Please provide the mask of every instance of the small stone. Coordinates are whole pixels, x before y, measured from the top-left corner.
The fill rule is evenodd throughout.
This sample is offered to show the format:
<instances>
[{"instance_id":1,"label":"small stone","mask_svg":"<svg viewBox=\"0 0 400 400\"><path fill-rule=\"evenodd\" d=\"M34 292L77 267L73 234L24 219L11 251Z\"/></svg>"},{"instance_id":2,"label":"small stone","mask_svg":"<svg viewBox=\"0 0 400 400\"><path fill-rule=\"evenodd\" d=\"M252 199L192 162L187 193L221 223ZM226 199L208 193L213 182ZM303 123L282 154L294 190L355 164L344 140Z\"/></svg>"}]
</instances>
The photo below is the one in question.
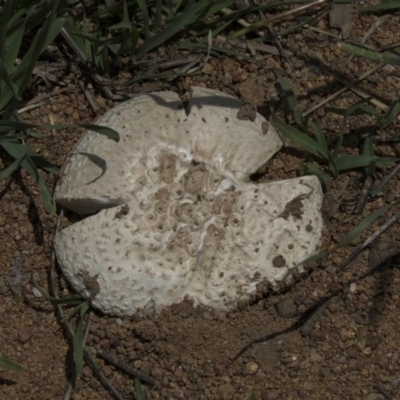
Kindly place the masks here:
<instances>
[{"instance_id":1,"label":"small stone","mask_svg":"<svg viewBox=\"0 0 400 400\"><path fill-rule=\"evenodd\" d=\"M367 347L363 349L362 352L364 355L371 355L372 353L372 349L369 347Z\"/></svg>"},{"instance_id":2,"label":"small stone","mask_svg":"<svg viewBox=\"0 0 400 400\"><path fill-rule=\"evenodd\" d=\"M65 115L69 116L73 114L74 112L74 111L73 107L69 107L71 106L67 107L66 107L64 111Z\"/></svg>"},{"instance_id":3,"label":"small stone","mask_svg":"<svg viewBox=\"0 0 400 400\"><path fill-rule=\"evenodd\" d=\"M42 298L43 296L41 292L35 287L32 288L32 293L34 296L34 297L38 298Z\"/></svg>"},{"instance_id":4,"label":"small stone","mask_svg":"<svg viewBox=\"0 0 400 400\"><path fill-rule=\"evenodd\" d=\"M276 304L276 309L280 317L285 318L291 318L297 315L297 309L292 299L283 299Z\"/></svg>"},{"instance_id":5,"label":"small stone","mask_svg":"<svg viewBox=\"0 0 400 400\"><path fill-rule=\"evenodd\" d=\"M112 367L110 367L107 365L105 365L102 369L103 372L106 377L107 377L111 376L113 372L111 368Z\"/></svg>"},{"instance_id":6,"label":"small stone","mask_svg":"<svg viewBox=\"0 0 400 400\"><path fill-rule=\"evenodd\" d=\"M208 75L210 75L214 69L214 67L210 64L208 63L203 67L202 72Z\"/></svg>"},{"instance_id":7,"label":"small stone","mask_svg":"<svg viewBox=\"0 0 400 400\"><path fill-rule=\"evenodd\" d=\"M228 400L232 399L235 393L235 388L229 383L228 383L221 385L218 389L218 398L222 399L223 400Z\"/></svg>"},{"instance_id":8,"label":"small stone","mask_svg":"<svg viewBox=\"0 0 400 400\"><path fill-rule=\"evenodd\" d=\"M33 331L29 328L22 328L18 333L18 339L22 344L26 343L31 339L33 335Z\"/></svg>"},{"instance_id":9,"label":"small stone","mask_svg":"<svg viewBox=\"0 0 400 400\"><path fill-rule=\"evenodd\" d=\"M246 369L248 374L251 375L255 374L258 370L259 367L257 363L251 361L246 364Z\"/></svg>"}]
</instances>

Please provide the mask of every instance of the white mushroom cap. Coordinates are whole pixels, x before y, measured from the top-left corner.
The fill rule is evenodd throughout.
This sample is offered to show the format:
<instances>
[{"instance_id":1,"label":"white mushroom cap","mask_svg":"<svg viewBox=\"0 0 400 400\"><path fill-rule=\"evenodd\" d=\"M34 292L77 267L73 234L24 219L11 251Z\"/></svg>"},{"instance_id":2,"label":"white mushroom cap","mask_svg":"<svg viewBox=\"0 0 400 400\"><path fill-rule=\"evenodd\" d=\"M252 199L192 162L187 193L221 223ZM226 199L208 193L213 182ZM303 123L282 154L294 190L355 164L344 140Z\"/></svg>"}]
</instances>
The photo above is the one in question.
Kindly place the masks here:
<instances>
[{"instance_id":1,"label":"white mushroom cap","mask_svg":"<svg viewBox=\"0 0 400 400\"><path fill-rule=\"evenodd\" d=\"M122 204L134 199L136 194L146 184L168 179L165 173L162 178L155 169L160 168L173 168L175 157L179 158L188 165L194 159L199 162L205 162L217 169L231 173L241 179L246 178L265 164L282 146L280 138L261 115L255 113L255 120L241 120L236 117L242 103L237 99L216 90L193 87L191 93L187 116L177 93L162 92L138 96L111 109L96 122L99 125L112 127L120 133L120 141L117 143L93 131L87 132L76 145L65 166L59 183L56 188L55 197L59 204L78 213L92 213L102 209Z\"/></svg>"},{"instance_id":2,"label":"white mushroom cap","mask_svg":"<svg viewBox=\"0 0 400 400\"><path fill-rule=\"evenodd\" d=\"M238 100L216 91L193 88L187 117L176 95L168 92L140 96L109 111L100 121L121 133L121 140L117 144L94 132L87 133L78 144L69 160L56 196L58 202L80 213L101 211L62 230L55 239L56 254L62 270L77 291L103 312L119 315L131 315L139 311L156 311L186 299L192 300L194 305L203 305L226 311L255 293L257 284L266 281L273 283L283 278L288 270L315 252L320 240L322 225L321 211L322 193L318 179L311 176L257 185L247 179L250 174L256 172L281 147L281 140L261 115L255 114L252 121L236 118L242 106ZM107 167L103 172L90 160L96 157L105 161Z\"/></svg>"}]
</instances>

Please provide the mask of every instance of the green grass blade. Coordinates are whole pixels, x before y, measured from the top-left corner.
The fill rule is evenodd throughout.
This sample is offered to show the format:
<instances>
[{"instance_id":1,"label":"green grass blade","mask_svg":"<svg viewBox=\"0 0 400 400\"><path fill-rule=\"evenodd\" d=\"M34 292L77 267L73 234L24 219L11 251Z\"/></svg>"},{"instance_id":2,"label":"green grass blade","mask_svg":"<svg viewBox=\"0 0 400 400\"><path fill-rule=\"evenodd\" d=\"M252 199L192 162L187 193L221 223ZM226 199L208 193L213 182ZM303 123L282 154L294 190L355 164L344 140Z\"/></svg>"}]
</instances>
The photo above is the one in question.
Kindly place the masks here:
<instances>
[{"instance_id":1,"label":"green grass blade","mask_svg":"<svg viewBox=\"0 0 400 400\"><path fill-rule=\"evenodd\" d=\"M378 4L367 7L366 7L361 11L364 12L379 11L395 9L400 9L400 0L396 0L390 1L385 0Z\"/></svg>"},{"instance_id":2,"label":"green grass blade","mask_svg":"<svg viewBox=\"0 0 400 400\"><path fill-rule=\"evenodd\" d=\"M25 33L25 21L22 20L18 25L12 34L7 34L8 49L4 58L4 65L10 76L14 68L15 62L17 58L20 51L21 44Z\"/></svg>"},{"instance_id":3,"label":"green grass blade","mask_svg":"<svg viewBox=\"0 0 400 400\"><path fill-rule=\"evenodd\" d=\"M10 370L14 370L19 371L23 369L20 365L4 357L0 357L0 368L2 368Z\"/></svg>"},{"instance_id":4,"label":"green grass blade","mask_svg":"<svg viewBox=\"0 0 400 400\"><path fill-rule=\"evenodd\" d=\"M162 18L162 0L156 0L156 2L155 9L156 9L154 21L154 29L157 30L159 29L161 24Z\"/></svg>"},{"instance_id":5,"label":"green grass blade","mask_svg":"<svg viewBox=\"0 0 400 400\"><path fill-rule=\"evenodd\" d=\"M34 180L37 185L38 189L43 201L46 211L51 214L55 215L56 211L56 206L54 200L48 190L34 163L30 157L27 154L21 163L21 167L25 169L28 173ZM2 144L3 148L13 157L18 160L24 152L28 152L24 146L18 143L12 142L6 142Z\"/></svg>"},{"instance_id":6,"label":"green grass blade","mask_svg":"<svg viewBox=\"0 0 400 400\"><path fill-rule=\"evenodd\" d=\"M365 167L375 160L375 157L366 156L360 155L343 155L339 157L338 158L336 162L337 169L340 171L352 169L361 167Z\"/></svg>"},{"instance_id":7,"label":"green grass blade","mask_svg":"<svg viewBox=\"0 0 400 400\"><path fill-rule=\"evenodd\" d=\"M146 398L142 387L139 379L137 378L135 378L134 388L135 400L145 400Z\"/></svg>"},{"instance_id":8,"label":"green grass blade","mask_svg":"<svg viewBox=\"0 0 400 400\"><path fill-rule=\"evenodd\" d=\"M322 172L316 165L309 163L305 163L304 165L307 171L316 176L317 176L321 183L325 185L332 180L332 177Z\"/></svg>"},{"instance_id":9,"label":"green grass blade","mask_svg":"<svg viewBox=\"0 0 400 400\"><path fill-rule=\"evenodd\" d=\"M23 153L17 158L16 158L14 162L6 168L4 170L0 171L0 181L5 179L7 178L20 166L26 155L26 153L27 152Z\"/></svg>"},{"instance_id":10,"label":"green grass blade","mask_svg":"<svg viewBox=\"0 0 400 400\"><path fill-rule=\"evenodd\" d=\"M85 128L85 129L94 131L109 138L110 139L119 142L120 138L120 136L118 132L108 127L94 124L79 124L76 126L79 126Z\"/></svg>"},{"instance_id":11,"label":"green grass blade","mask_svg":"<svg viewBox=\"0 0 400 400\"><path fill-rule=\"evenodd\" d=\"M2 59L0 57L0 87L1 91L0 102L0 110L4 109L4 108L9 102L13 96L20 100L22 99L20 95L18 86L13 83L10 78L6 68ZM1 84L3 80L4 84L2 86ZM6 86L8 89L8 91L5 90Z\"/></svg>"},{"instance_id":12,"label":"green grass blade","mask_svg":"<svg viewBox=\"0 0 400 400\"><path fill-rule=\"evenodd\" d=\"M81 375L83 368L84 349L83 338L83 318L86 313L90 307L89 303L86 301L81 304L80 311L78 315L75 333L73 339L73 344L74 356L76 373L77 377Z\"/></svg>"},{"instance_id":13,"label":"green grass blade","mask_svg":"<svg viewBox=\"0 0 400 400\"><path fill-rule=\"evenodd\" d=\"M346 236L340 243L336 245L336 248L340 248L348 245L354 241L358 237L364 233L374 221L385 214L389 210L390 206L385 206L377 210L376 210L366 217L358 224L352 229L350 233L346 235Z\"/></svg>"},{"instance_id":14,"label":"green grass blade","mask_svg":"<svg viewBox=\"0 0 400 400\"><path fill-rule=\"evenodd\" d=\"M384 52L380 53L370 50L365 49L348 43L338 43L339 47L344 51L350 54L368 59L372 61L382 63L396 65L400 65L400 53L394 50L389 52L389 51Z\"/></svg>"},{"instance_id":15,"label":"green grass blade","mask_svg":"<svg viewBox=\"0 0 400 400\"><path fill-rule=\"evenodd\" d=\"M385 129L392 124L395 118L399 115L400 111L400 99L397 99L391 104L389 108L385 113L385 114L379 122L379 125L381 129Z\"/></svg>"},{"instance_id":16,"label":"green grass blade","mask_svg":"<svg viewBox=\"0 0 400 400\"><path fill-rule=\"evenodd\" d=\"M337 159L338 159L343 142L343 133L340 133L335 145L332 155L333 162L336 164Z\"/></svg>"},{"instance_id":17,"label":"green grass blade","mask_svg":"<svg viewBox=\"0 0 400 400\"><path fill-rule=\"evenodd\" d=\"M12 17L15 12L15 7L18 3L15 1L6 1L2 6L0 17L0 58L4 60L5 58L6 51L7 29L8 24Z\"/></svg>"},{"instance_id":18,"label":"green grass blade","mask_svg":"<svg viewBox=\"0 0 400 400\"><path fill-rule=\"evenodd\" d=\"M82 319L80 315L78 315L77 324L76 322L76 327L73 339L73 350L76 376L80 376L82 372L83 368L83 323Z\"/></svg>"},{"instance_id":19,"label":"green grass blade","mask_svg":"<svg viewBox=\"0 0 400 400\"><path fill-rule=\"evenodd\" d=\"M149 25L150 27L150 22L147 5L145 0L137 0L137 2L143 15L144 24L145 38L147 41L150 37L150 32ZM126 11L127 20L129 21L128 11L126 7L126 2L124 2L124 20L125 18L125 9Z\"/></svg>"},{"instance_id":20,"label":"green grass blade","mask_svg":"<svg viewBox=\"0 0 400 400\"><path fill-rule=\"evenodd\" d=\"M197 18L200 14L205 12L206 7L212 7L212 2L208 0L206 1L201 1L193 6L185 13L175 20L162 31L158 33L138 47L135 52L135 58L139 59L151 50L161 45L177 33L183 28L191 23L196 16Z\"/></svg>"},{"instance_id":21,"label":"green grass blade","mask_svg":"<svg viewBox=\"0 0 400 400\"><path fill-rule=\"evenodd\" d=\"M282 76L278 76L278 81L287 99L289 106L293 113L297 109L298 105L298 102L296 97L289 83Z\"/></svg>"},{"instance_id":22,"label":"green grass blade","mask_svg":"<svg viewBox=\"0 0 400 400\"><path fill-rule=\"evenodd\" d=\"M26 130L40 127L40 126L36 124L32 124L18 121L10 120L0 120L0 132L7 132L11 130Z\"/></svg>"},{"instance_id":23,"label":"green grass blade","mask_svg":"<svg viewBox=\"0 0 400 400\"><path fill-rule=\"evenodd\" d=\"M55 38L59 33L65 22L65 18L58 18L56 19L50 14L39 31L32 42L31 46L22 60L16 69L13 78L13 82L19 86L19 94L22 94L25 90L37 61L40 55ZM54 2L56 5L58 2Z\"/></svg>"},{"instance_id":24,"label":"green grass blade","mask_svg":"<svg viewBox=\"0 0 400 400\"><path fill-rule=\"evenodd\" d=\"M298 102L296 97L289 83L281 76L279 76L278 81L280 85L283 92L284 92L288 102L289 106L293 113L294 119L297 124L300 128L305 130L307 128L301 111L298 107Z\"/></svg>"},{"instance_id":25,"label":"green grass blade","mask_svg":"<svg viewBox=\"0 0 400 400\"><path fill-rule=\"evenodd\" d=\"M318 142L324 150L324 158L328 159L329 157L329 152L328 147L325 136L321 128L318 124L313 122L312 125L314 135L316 138Z\"/></svg>"},{"instance_id":26,"label":"green grass blade","mask_svg":"<svg viewBox=\"0 0 400 400\"><path fill-rule=\"evenodd\" d=\"M232 56L241 58L248 61L254 62L254 58L244 53L215 46L211 46L211 51L217 52L221 54L231 55ZM198 43L190 42L182 42L178 44L178 48L181 49L188 49L197 48L208 49L208 44L199 42Z\"/></svg>"},{"instance_id":27,"label":"green grass blade","mask_svg":"<svg viewBox=\"0 0 400 400\"><path fill-rule=\"evenodd\" d=\"M372 136L368 136L364 142L363 149L363 156L370 157L374 157L374 141L375 141L373 136L371 135ZM366 175L372 178L375 172L376 163L376 159L374 159L374 160L370 162L368 166L365 169Z\"/></svg>"},{"instance_id":28,"label":"green grass blade","mask_svg":"<svg viewBox=\"0 0 400 400\"><path fill-rule=\"evenodd\" d=\"M304 149L316 155L324 156L325 149L314 139L308 135L284 123L274 114L272 114L272 122L277 128L281 134L290 140Z\"/></svg>"},{"instance_id":29,"label":"green grass blade","mask_svg":"<svg viewBox=\"0 0 400 400\"><path fill-rule=\"evenodd\" d=\"M347 108L343 109L331 107L328 107L324 110L343 116L345 120L351 116L370 115L376 116L380 114L374 108L365 104L369 102L373 97L369 97L360 100L353 104Z\"/></svg>"},{"instance_id":30,"label":"green grass blade","mask_svg":"<svg viewBox=\"0 0 400 400\"><path fill-rule=\"evenodd\" d=\"M400 141L400 130L399 130L395 132L396 133L392 135L388 140L388 142L396 142Z\"/></svg>"}]
</instances>

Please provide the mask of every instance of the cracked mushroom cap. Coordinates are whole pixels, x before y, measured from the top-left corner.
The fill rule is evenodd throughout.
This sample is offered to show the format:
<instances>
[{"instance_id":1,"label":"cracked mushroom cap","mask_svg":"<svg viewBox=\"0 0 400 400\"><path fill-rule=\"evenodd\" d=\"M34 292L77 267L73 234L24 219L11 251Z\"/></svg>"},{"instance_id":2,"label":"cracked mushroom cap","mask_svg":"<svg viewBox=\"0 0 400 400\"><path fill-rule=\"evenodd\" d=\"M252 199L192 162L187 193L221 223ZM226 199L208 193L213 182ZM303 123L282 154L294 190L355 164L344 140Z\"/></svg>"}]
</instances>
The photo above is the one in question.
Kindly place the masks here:
<instances>
[{"instance_id":1,"label":"cracked mushroom cap","mask_svg":"<svg viewBox=\"0 0 400 400\"><path fill-rule=\"evenodd\" d=\"M322 193L318 179L312 176L261 184L252 183L247 177L261 168L282 145L278 136L263 117L244 108L239 100L210 89L193 88L186 113L177 95L170 92L141 95L110 110L97 122L119 131L121 139L116 143L94 132L89 132L79 141L67 162L61 181L56 190L56 199L62 205L80 213L96 213L62 230L55 238L55 250L62 270L77 291L105 313L129 316L139 311L152 312L187 299L196 304L227 311L256 293L256 285L266 281L274 283L282 279L290 269L315 252L320 240L322 225L321 209Z\"/></svg>"}]
</instances>

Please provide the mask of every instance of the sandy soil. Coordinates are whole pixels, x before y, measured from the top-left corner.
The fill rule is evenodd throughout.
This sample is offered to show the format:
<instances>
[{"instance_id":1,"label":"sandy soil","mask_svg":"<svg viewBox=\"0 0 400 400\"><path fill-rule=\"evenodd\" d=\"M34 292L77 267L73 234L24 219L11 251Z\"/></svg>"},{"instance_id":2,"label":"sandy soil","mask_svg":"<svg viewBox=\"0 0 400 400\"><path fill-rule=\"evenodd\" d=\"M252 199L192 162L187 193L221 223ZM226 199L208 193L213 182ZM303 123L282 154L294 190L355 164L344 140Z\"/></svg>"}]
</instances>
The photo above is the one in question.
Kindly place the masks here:
<instances>
[{"instance_id":1,"label":"sandy soil","mask_svg":"<svg viewBox=\"0 0 400 400\"><path fill-rule=\"evenodd\" d=\"M253 302L225 315L183 304L169 308L157 316L127 319L107 317L93 311L87 345L93 353L101 349L116 355L122 360L156 379L154 387L143 386L148 399L355 399L379 400L400 398L400 343L397 330L400 318L400 272L395 254L399 247L398 222L385 232L374 245L367 249L343 272L337 268L356 247L397 211L391 210L380 218L352 245L307 268L306 272L280 291L260 292ZM0 184L0 330L1 354L21 364L24 369L20 372L0 370L0 399L59 399L63 397L70 375L72 361L70 347L51 304L34 290L30 282L31 270L40 286L48 291L51 242L56 219L45 213L37 189L25 172L21 171ZM304 29L281 41L292 67L277 56L256 51L255 62L239 61L225 57L211 57L198 76L132 86L132 94L157 89L173 89L184 97L191 85L201 85L234 94L257 107L259 112L269 118L269 103L273 99L281 116L290 122L289 113L276 82L278 76L284 76L290 83L299 99L301 110L306 111L343 87L337 80L337 76L353 81L375 65L354 57L339 74L340 68L347 57L337 46L339 30L330 28L325 18L317 24L318 31ZM323 247L337 243L364 217L373 211L398 199L400 194L400 182L395 176L385 188L382 196L369 198L362 215L352 214L363 184L363 174L343 173L326 188L324 207L325 225ZM68 72L57 67L50 72L64 84L46 83L37 76L32 84L30 100L36 101L49 92L53 95L42 106L21 114L26 121L39 123L92 122L95 117L76 81L81 76L74 66ZM75 129L58 132L46 131L44 139L32 141L32 147L59 167L83 131ZM271 162L259 182L295 177L303 161L319 161L289 144ZM400 81L397 68L383 67L358 85L386 104L400 97ZM369 116L351 118L347 123L344 152L351 154L361 151L364 138L375 121ZM108 399L112 397L86 365L83 374L76 382L72 399ZM389 16L383 25L377 28L367 43L371 46L381 47L400 40L400 29L395 16ZM104 373L125 399L133 398L134 381L118 369L97 358ZM379 17L356 11L353 16L351 37L358 42ZM330 136L338 131L340 120L320 106L311 116ZM327 105L331 107L346 107L360 99L353 91L347 91ZM376 147L376 154L400 157L400 146L395 143L385 144L382 140ZM100 115L115 104L89 88ZM61 277L61 295L71 294L68 286ZM325 298L330 299L322 313L314 312ZM391 128L379 133L381 140L389 137L395 130ZM50 189L56 179L41 171ZM390 170L377 170L377 180L382 179ZM160 60L168 60L168 53L160 53ZM4 156L1 169L11 161Z\"/></svg>"}]
</instances>

